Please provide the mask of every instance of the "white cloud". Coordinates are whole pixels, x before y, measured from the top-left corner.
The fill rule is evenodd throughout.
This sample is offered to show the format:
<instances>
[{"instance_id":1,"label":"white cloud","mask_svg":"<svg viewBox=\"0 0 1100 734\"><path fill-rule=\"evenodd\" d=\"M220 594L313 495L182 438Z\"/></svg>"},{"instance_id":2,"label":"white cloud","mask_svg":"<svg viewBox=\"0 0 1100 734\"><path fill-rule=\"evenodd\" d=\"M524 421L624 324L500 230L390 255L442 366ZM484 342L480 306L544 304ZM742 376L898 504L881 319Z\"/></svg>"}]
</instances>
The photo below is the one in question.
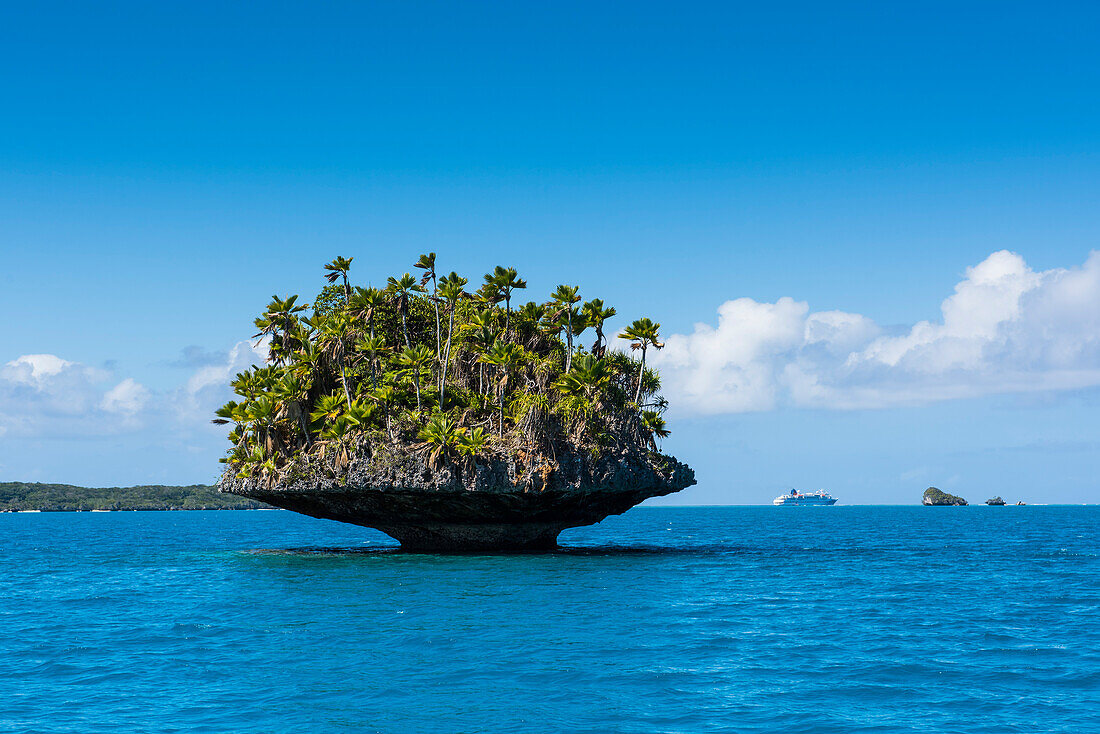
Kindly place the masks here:
<instances>
[{"instance_id":1,"label":"white cloud","mask_svg":"<svg viewBox=\"0 0 1100 734\"><path fill-rule=\"evenodd\" d=\"M1100 252L1093 252L1082 267L1035 272L1015 253L1000 250L970 269L941 307L942 321L921 321L901 334L887 334L867 316L838 311L810 312L808 304L784 297L771 304L744 298L728 301L718 308L718 325L698 324L693 333L668 336L665 350L651 354L653 363L661 369L665 390L674 404L699 413L729 413L766 410L782 405L847 409L908 405L997 393L1071 389L1100 385Z\"/></svg>"},{"instance_id":2,"label":"white cloud","mask_svg":"<svg viewBox=\"0 0 1100 734\"><path fill-rule=\"evenodd\" d=\"M145 407L150 395L149 390L131 378L126 378L105 394L101 403L102 409L109 412L130 415L134 415Z\"/></svg>"},{"instance_id":3,"label":"white cloud","mask_svg":"<svg viewBox=\"0 0 1100 734\"><path fill-rule=\"evenodd\" d=\"M269 340L265 338L254 345L251 341L239 341L228 353L227 357L221 364L204 366L195 371L183 386L174 393L171 400L178 422L187 423L202 419L208 422L216 409L233 397L229 384L236 374L252 366L267 363Z\"/></svg>"},{"instance_id":4,"label":"white cloud","mask_svg":"<svg viewBox=\"0 0 1100 734\"><path fill-rule=\"evenodd\" d=\"M7 363L0 372L0 379L28 385L38 385L59 374L73 364L52 354L34 354L21 356Z\"/></svg>"},{"instance_id":5,"label":"white cloud","mask_svg":"<svg viewBox=\"0 0 1100 734\"><path fill-rule=\"evenodd\" d=\"M66 360L51 354L22 355L0 367L0 431L8 435L49 435L113 431L106 419L105 399L110 392L102 384L111 376L107 371ZM127 390L133 395L141 386L131 380L132 386L125 387L117 394L121 398Z\"/></svg>"},{"instance_id":6,"label":"white cloud","mask_svg":"<svg viewBox=\"0 0 1100 734\"><path fill-rule=\"evenodd\" d=\"M0 366L0 435L15 437L36 436L47 437L96 436L139 430L146 430L152 438L158 433L182 437L210 427L209 421L215 409L231 397L229 382L235 373L267 360L267 343L252 346L248 341L238 343L225 357L221 364L201 366L178 388L155 392L133 378L116 376L107 370L91 367L50 354L23 355Z\"/></svg>"}]
</instances>

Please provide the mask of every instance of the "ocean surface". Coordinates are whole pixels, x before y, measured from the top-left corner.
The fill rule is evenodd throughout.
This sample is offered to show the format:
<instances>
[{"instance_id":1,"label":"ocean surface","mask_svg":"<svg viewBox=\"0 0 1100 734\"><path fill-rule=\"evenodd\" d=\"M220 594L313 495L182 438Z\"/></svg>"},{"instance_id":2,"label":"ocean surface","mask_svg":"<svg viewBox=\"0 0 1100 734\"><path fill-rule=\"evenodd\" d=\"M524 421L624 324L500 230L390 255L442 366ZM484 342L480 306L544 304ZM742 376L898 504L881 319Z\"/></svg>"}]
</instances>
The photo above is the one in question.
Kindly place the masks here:
<instances>
[{"instance_id":1,"label":"ocean surface","mask_svg":"<svg viewBox=\"0 0 1100 734\"><path fill-rule=\"evenodd\" d=\"M421 556L397 552L392 541L374 531L275 511L0 514L0 732L905 732L1100 732L1100 507L836 507L638 508L594 527L566 531L559 553Z\"/></svg>"}]
</instances>

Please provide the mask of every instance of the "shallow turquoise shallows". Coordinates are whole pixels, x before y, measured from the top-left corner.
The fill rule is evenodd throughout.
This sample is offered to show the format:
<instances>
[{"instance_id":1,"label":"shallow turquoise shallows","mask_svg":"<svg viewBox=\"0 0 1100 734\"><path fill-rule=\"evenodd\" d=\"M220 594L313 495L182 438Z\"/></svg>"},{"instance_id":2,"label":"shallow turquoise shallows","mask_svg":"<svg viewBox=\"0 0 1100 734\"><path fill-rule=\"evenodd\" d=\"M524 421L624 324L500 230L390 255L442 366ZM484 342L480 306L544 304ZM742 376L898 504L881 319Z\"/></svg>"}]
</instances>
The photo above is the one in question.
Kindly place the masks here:
<instances>
[{"instance_id":1,"label":"shallow turquoise shallows","mask_svg":"<svg viewBox=\"0 0 1100 734\"><path fill-rule=\"evenodd\" d=\"M404 554L374 531L274 511L40 514L0 514L0 731L67 732L773 732L1100 732L1100 507L843 507L819 508L640 508L591 528L567 531L557 553L461 556Z\"/></svg>"}]
</instances>

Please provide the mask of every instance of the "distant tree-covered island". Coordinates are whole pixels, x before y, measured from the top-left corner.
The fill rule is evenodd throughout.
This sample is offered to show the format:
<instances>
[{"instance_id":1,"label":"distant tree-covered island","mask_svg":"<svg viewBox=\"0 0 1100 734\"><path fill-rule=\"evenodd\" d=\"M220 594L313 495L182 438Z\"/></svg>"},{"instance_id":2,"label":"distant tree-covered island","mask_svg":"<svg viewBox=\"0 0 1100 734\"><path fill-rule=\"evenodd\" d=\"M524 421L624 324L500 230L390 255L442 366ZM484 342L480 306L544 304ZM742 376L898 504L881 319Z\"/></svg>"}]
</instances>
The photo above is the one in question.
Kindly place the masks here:
<instances>
[{"instance_id":1,"label":"distant tree-covered island","mask_svg":"<svg viewBox=\"0 0 1100 734\"><path fill-rule=\"evenodd\" d=\"M41 511L150 510L202 510L257 509L269 506L259 502L218 492L217 488L205 485L177 486L154 485L126 487L92 488L61 484L7 482L0 484L0 511L9 512Z\"/></svg>"},{"instance_id":2,"label":"distant tree-covered island","mask_svg":"<svg viewBox=\"0 0 1100 734\"><path fill-rule=\"evenodd\" d=\"M215 422L232 425L222 490L304 513L379 528L411 548L520 548L553 546L562 528L594 523L651 497L678 491L695 483L692 469L659 451L660 440L668 435L659 375L645 363L650 350L662 348L658 323L639 317L621 332L634 355L610 348L605 325L617 312L598 298L584 301L576 285L560 285L544 300L521 301L528 285L513 268L497 266L474 285L455 272L439 275L434 252L416 261L419 277L407 272L384 279L384 287L356 284L351 272L352 258L339 257L325 266L326 285L309 306L295 296L275 297L256 321L257 337L269 340L269 363L238 374L231 384L239 397L219 409Z\"/></svg>"},{"instance_id":3,"label":"distant tree-covered island","mask_svg":"<svg viewBox=\"0 0 1100 734\"><path fill-rule=\"evenodd\" d=\"M968 505L967 501L961 497L950 494L935 487L929 487L925 491L922 497L922 504L926 506L964 506Z\"/></svg>"}]
</instances>

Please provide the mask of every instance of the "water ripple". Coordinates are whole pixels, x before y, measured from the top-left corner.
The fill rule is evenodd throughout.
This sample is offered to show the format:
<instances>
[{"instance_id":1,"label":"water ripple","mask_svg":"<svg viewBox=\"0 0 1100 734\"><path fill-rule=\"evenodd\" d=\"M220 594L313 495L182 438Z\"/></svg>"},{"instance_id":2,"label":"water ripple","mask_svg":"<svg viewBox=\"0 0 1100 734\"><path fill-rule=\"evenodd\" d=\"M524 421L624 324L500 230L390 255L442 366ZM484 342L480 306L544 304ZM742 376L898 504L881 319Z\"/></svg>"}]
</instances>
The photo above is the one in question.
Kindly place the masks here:
<instances>
[{"instance_id":1,"label":"water ripple","mask_svg":"<svg viewBox=\"0 0 1100 734\"><path fill-rule=\"evenodd\" d=\"M1100 681L1099 508L1027 507L1009 513L979 506L944 513L924 508L838 507L799 513L763 508L644 508L562 536L562 549L541 553L410 554L375 532L280 512L0 515L0 691L0 732L321 732L550 731L575 732L1082 732L1096 730Z\"/></svg>"}]
</instances>

